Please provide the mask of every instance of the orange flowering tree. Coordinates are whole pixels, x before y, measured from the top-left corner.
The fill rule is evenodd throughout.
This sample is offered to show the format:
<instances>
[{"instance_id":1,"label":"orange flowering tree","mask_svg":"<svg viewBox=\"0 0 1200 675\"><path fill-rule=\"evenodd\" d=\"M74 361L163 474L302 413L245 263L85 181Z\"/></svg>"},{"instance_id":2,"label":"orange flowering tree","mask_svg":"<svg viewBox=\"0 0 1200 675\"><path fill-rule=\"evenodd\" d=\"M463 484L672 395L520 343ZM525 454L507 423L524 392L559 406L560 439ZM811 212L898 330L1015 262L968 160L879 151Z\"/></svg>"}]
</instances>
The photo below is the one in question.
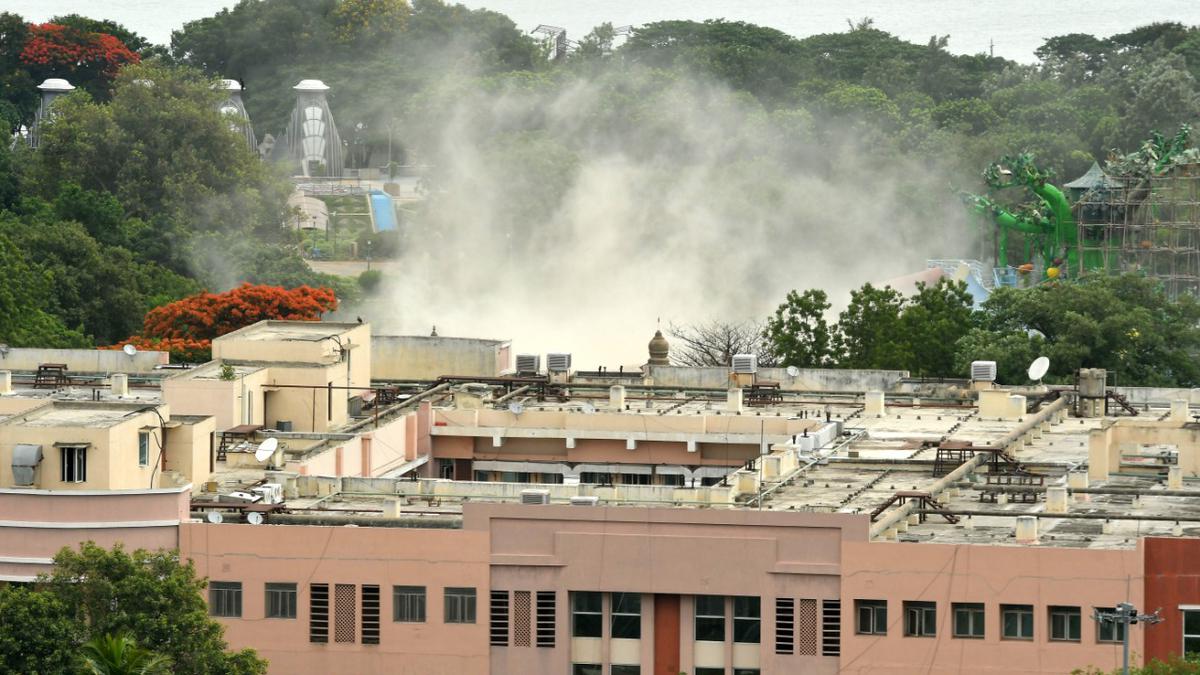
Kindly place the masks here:
<instances>
[{"instance_id":1,"label":"orange flowering tree","mask_svg":"<svg viewBox=\"0 0 1200 675\"><path fill-rule=\"evenodd\" d=\"M28 38L20 53L20 60L40 82L40 76L51 77L65 77L78 86L91 89L88 85L95 81L109 82L116 74L122 65L139 62L140 56L119 39L111 34L86 30L77 27L51 23L29 25Z\"/></svg>"},{"instance_id":2,"label":"orange flowering tree","mask_svg":"<svg viewBox=\"0 0 1200 675\"><path fill-rule=\"evenodd\" d=\"M144 318L142 334L108 348L115 349L130 343L140 349L168 350L175 360L191 362L205 361L211 358L211 341L215 338L266 319L314 321L319 320L322 314L337 309L337 300L332 289L303 286L292 289L262 285L245 284L224 293L203 292L153 309Z\"/></svg>"}]
</instances>

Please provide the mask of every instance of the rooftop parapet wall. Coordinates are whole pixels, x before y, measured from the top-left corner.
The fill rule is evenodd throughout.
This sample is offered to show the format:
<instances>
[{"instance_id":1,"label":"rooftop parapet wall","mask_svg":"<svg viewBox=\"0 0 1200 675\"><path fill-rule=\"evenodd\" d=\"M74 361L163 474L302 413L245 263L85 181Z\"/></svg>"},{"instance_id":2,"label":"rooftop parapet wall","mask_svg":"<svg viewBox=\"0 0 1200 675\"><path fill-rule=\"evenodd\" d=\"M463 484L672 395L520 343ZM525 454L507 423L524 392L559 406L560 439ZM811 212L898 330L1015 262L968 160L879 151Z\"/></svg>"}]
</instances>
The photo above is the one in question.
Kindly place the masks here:
<instances>
[{"instance_id":1,"label":"rooftop parapet wall","mask_svg":"<svg viewBox=\"0 0 1200 675\"><path fill-rule=\"evenodd\" d=\"M783 368L760 368L757 374L759 380L778 382L782 390L797 391L861 392L871 390L891 391L899 387L901 381L909 376L908 371L837 369L801 369L794 378ZM647 366L647 376L652 379L655 386L668 386L706 388L726 388L730 386L730 368L721 367Z\"/></svg>"},{"instance_id":2,"label":"rooftop parapet wall","mask_svg":"<svg viewBox=\"0 0 1200 675\"><path fill-rule=\"evenodd\" d=\"M153 373L157 366L169 364L169 353L159 351L140 351L131 356L119 350L55 349L31 348L9 348L0 352L0 370L19 371L36 371L39 365L49 363L58 363L65 364L69 373Z\"/></svg>"},{"instance_id":3,"label":"rooftop parapet wall","mask_svg":"<svg viewBox=\"0 0 1200 675\"><path fill-rule=\"evenodd\" d=\"M732 415L728 414L664 415L600 412L593 414L544 410L529 410L518 415L506 410L478 409L434 409L434 427L446 429L449 434L454 428L509 429L537 429L556 430L563 433L577 432L581 435L596 432L691 435L704 434L720 435L729 434L780 436L791 436L818 429L825 423L814 419L792 419L782 416Z\"/></svg>"},{"instance_id":4,"label":"rooftop parapet wall","mask_svg":"<svg viewBox=\"0 0 1200 675\"><path fill-rule=\"evenodd\" d=\"M509 359L510 343L506 341L482 339L426 336L390 336L372 335L372 378L378 380L433 380L445 375L495 377L510 366Z\"/></svg>"}]
</instances>

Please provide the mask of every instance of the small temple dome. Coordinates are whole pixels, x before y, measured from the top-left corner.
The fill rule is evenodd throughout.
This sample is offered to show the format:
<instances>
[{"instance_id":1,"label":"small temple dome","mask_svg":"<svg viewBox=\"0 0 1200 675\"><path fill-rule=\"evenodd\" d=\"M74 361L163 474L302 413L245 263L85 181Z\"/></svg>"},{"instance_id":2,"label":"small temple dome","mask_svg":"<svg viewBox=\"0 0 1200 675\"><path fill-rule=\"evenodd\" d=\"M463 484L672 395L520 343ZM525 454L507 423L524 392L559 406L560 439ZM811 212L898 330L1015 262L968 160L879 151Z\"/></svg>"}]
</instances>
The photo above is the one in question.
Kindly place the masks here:
<instances>
[{"instance_id":1,"label":"small temple dome","mask_svg":"<svg viewBox=\"0 0 1200 675\"><path fill-rule=\"evenodd\" d=\"M662 334L661 330L657 330L654 336L650 341L648 346L649 354L649 365L669 365L669 343Z\"/></svg>"}]
</instances>

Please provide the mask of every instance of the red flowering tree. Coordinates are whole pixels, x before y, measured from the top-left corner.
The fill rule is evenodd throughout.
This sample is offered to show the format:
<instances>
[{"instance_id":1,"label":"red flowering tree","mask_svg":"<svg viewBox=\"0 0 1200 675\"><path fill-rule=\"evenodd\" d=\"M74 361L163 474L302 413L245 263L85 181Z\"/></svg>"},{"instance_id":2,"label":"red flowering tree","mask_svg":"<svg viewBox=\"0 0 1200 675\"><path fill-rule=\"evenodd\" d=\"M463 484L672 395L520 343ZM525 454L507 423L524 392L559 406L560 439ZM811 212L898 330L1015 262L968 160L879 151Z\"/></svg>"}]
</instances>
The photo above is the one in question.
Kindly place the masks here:
<instances>
[{"instance_id":1,"label":"red flowering tree","mask_svg":"<svg viewBox=\"0 0 1200 675\"><path fill-rule=\"evenodd\" d=\"M140 56L131 50L118 38L110 34L85 30L75 27L51 23L29 25L28 37L20 54L20 61L27 66L38 81L43 77L65 77L77 86L81 86L94 95L101 93L96 87L106 88L121 66L140 61Z\"/></svg>"},{"instance_id":2,"label":"red flowering tree","mask_svg":"<svg viewBox=\"0 0 1200 675\"><path fill-rule=\"evenodd\" d=\"M209 360L211 352L211 341L215 338L266 319L316 321L323 313L337 309L337 300L332 289L303 286L289 290L273 286L243 284L239 287L223 293L201 293L151 310L144 319L142 334L109 348L119 348L125 344L132 344L138 348L169 351L176 360L193 362Z\"/></svg>"}]
</instances>

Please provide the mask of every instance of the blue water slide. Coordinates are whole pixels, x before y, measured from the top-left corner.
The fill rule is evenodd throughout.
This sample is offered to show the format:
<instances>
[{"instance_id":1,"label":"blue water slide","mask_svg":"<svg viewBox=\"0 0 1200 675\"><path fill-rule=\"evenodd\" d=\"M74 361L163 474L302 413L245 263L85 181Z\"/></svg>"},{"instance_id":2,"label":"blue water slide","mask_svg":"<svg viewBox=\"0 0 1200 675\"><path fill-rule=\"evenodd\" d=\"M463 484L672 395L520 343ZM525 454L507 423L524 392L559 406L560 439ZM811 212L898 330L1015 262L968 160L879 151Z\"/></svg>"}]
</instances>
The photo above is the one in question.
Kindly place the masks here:
<instances>
[{"instance_id":1,"label":"blue water slide","mask_svg":"<svg viewBox=\"0 0 1200 675\"><path fill-rule=\"evenodd\" d=\"M374 190L369 193L369 199L372 211L375 230L380 232L397 230L398 226L392 197L388 193L378 190Z\"/></svg>"}]
</instances>

